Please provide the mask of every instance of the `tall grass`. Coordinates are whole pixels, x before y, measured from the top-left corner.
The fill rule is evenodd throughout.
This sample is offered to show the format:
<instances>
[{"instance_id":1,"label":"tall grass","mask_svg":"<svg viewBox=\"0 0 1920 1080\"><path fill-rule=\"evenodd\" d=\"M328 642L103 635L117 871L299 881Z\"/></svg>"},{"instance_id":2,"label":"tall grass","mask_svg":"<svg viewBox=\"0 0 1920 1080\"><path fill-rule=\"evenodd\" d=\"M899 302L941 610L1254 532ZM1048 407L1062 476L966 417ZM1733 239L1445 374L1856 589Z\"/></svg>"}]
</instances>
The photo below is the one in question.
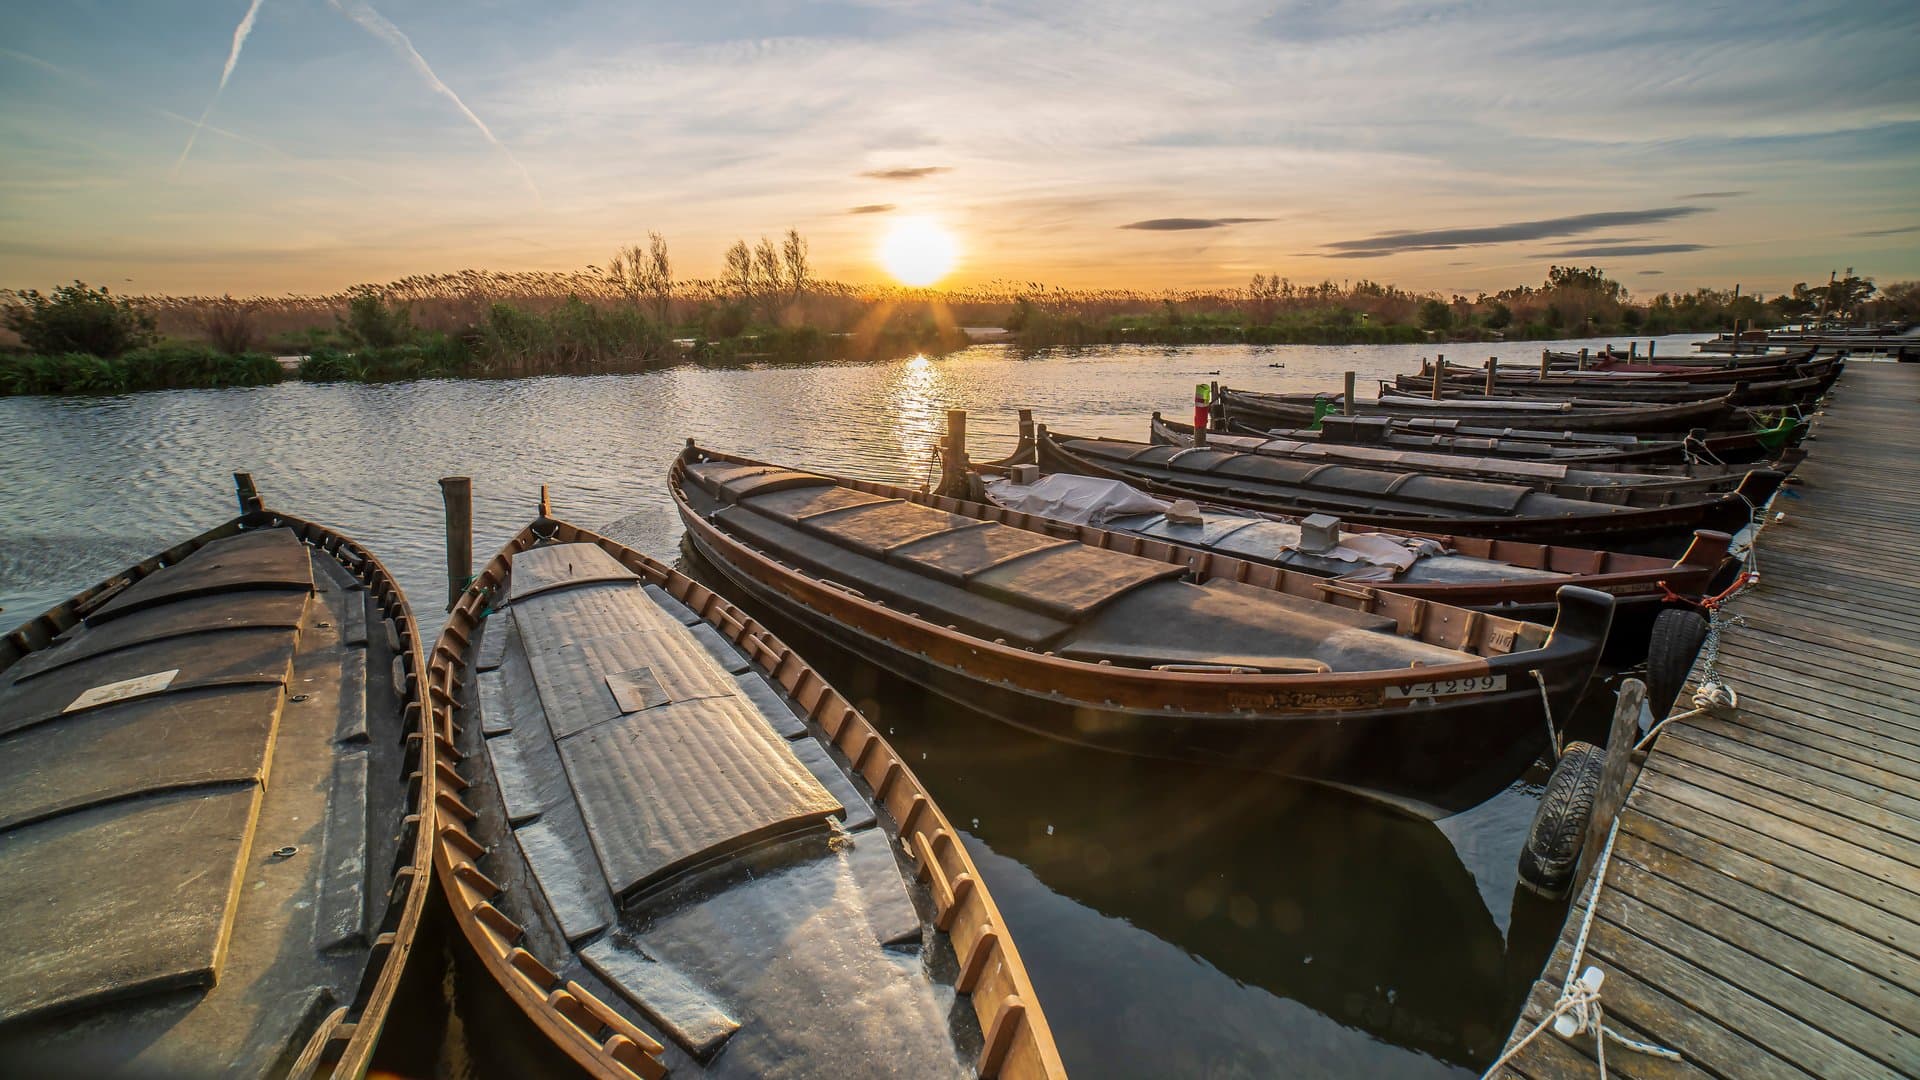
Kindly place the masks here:
<instances>
[{"instance_id":1,"label":"tall grass","mask_svg":"<svg viewBox=\"0 0 1920 1080\"><path fill-rule=\"evenodd\" d=\"M0 354L0 395L54 394L99 395L150 390L268 385L280 381L283 370L273 357L254 352L233 356L205 346L171 343L136 349L110 359L83 353L46 354Z\"/></svg>"}]
</instances>

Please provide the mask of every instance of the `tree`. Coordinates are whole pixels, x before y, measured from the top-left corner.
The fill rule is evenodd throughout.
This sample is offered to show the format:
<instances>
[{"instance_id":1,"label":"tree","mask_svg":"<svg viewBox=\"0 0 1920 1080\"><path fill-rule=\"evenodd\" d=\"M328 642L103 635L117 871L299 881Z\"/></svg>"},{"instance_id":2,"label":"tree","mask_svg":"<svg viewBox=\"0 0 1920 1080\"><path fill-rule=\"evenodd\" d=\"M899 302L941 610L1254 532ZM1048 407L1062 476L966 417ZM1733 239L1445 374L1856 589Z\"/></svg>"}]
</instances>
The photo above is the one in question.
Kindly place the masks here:
<instances>
[{"instance_id":1,"label":"tree","mask_svg":"<svg viewBox=\"0 0 1920 1080\"><path fill-rule=\"evenodd\" d=\"M1489 329L1502 330L1512 324L1513 312L1507 303L1496 300L1491 302L1487 313L1484 319L1484 323Z\"/></svg>"},{"instance_id":2,"label":"tree","mask_svg":"<svg viewBox=\"0 0 1920 1080\"><path fill-rule=\"evenodd\" d=\"M1452 309L1446 302L1437 298L1429 298L1420 304L1419 315L1420 325L1425 329L1435 331L1444 331L1451 327L1453 319Z\"/></svg>"},{"instance_id":3,"label":"tree","mask_svg":"<svg viewBox=\"0 0 1920 1080\"><path fill-rule=\"evenodd\" d=\"M643 250L639 245L629 245L617 251L609 262L608 277L616 289L636 308L645 305L651 309L655 323L664 326L669 320L673 296L673 282L667 244L659 232L649 232L647 248Z\"/></svg>"},{"instance_id":4,"label":"tree","mask_svg":"<svg viewBox=\"0 0 1920 1080\"><path fill-rule=\"evenodd\" d=\"M790 303L798 303L803 299L811 284L807 241L794 229L789 227L784 242L782 252L785 266L786 282L790 295Z\"/></svg>"},{"instance_id":5,"label":"tree","mask_svg":"<svg viewBox=\"0 0 1920 1080\"><path fill-rule=\"evenodd\" d=\"M143 302L111 295L106 287L91 288L77 279L73 284L57 288L50 296L31 289L16 293L4 312L5 325L19 335L27 348L41 354L85 353L103 357L113 357L151 343L157 339L154 317Z\"/></svg>"},{"instance_id":6,"label":"tree","mask_svg":"<svg viewBox=\"0 0 1920 1080\"><path fill-rule=\"evenodd\" d=\"M763 320L770 323L775 321L779 311L783 307L784 279L780 253L769 239L762 237L753 251L752 291L761 309Z\"/></svg>"},{"instance_id":7,"label":"tree","mask_svg":"<svg viewBox=\"0 0 1920 1080\"><path fill-rule=\"evenodd\" d=\"M1578 268L1570 266L1551 266L1545 285L1546 290L1569 290L1595 292L1610 300L1618 301L1624 298L1625 289L1619 283L1606 277L1603 271L1596 267Z\"/></svg>"},{"instance_id":8,"label":"tree","mask_svg":"<svg viewBox=\"0 0 1920 1080\"><path fill-rule=\"evenodd\" d=\"M755 280L752 253L743 240L736 240L725 254L724 288L741 303L750 303L753 297Z\"/></svg>"}]
</instances>

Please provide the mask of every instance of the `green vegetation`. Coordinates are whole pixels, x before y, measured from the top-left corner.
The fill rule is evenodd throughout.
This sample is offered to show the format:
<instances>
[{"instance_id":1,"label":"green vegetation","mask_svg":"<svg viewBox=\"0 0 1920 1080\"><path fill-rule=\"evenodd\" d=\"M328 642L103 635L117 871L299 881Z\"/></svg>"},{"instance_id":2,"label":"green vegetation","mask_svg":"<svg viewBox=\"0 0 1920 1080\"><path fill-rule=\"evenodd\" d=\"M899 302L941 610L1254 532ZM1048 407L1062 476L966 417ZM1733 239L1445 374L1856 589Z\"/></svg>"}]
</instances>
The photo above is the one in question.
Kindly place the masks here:
<instances>
[{"instance_id":1,"label":"green vegetation","mask_svg":"<svg viewBox=\"0 0 1920 1080\"><path fill-rule=\"evenodd\" d=\"M965 347L962 325L1005 327L1027 349L1104 344L1354 344L1645 336L1746 326L1762 330L1800 319L1920 320L1920 281L1877 288L1853 276L1768 299L1709 289L1636 299L1598 267L1552 267L1543 283L1470 297L1415 293L1368 280L1298 284L1276 275L1256 274L1246 288L1143 293L1127 290L1070 290L1004 282L948 291L847 285L814 277L806 240L791 229L781 238L731 244L719 279L675 280L666 241L657 233L615 252L606 269L528 273L481 272L419 276L320 297L119 297L77 281L48 293L0 291L0 321L20 339L13 352L0 340L0 394L125 392L153 388L255 385L277 381L280 368L261 351L302 355L301 378L311 381L381 381L630 372L675 362L721 365L883 361Z\"/></svg>"}]
</instances>

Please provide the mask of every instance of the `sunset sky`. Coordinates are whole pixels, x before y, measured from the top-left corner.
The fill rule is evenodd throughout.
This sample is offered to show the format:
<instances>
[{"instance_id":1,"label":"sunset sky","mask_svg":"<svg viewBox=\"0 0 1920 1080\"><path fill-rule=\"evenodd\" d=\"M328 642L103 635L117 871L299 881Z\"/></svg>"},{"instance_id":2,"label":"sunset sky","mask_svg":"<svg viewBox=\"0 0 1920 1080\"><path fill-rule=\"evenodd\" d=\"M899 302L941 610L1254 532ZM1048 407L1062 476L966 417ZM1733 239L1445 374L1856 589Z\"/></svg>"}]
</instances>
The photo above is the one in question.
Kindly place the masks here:
<instances>
[{"instance_id":1,"label":"sunset sky","mask_svg":"<svg viewBox=\"0 0 1920 1080\"><path fill-rule=\"evenodd\" d=\"M1309 280L1366 277L1419 289L1471 292L1539 280L1550 262L1598 263L1639 294L1706 284L1776 291L1851 266L1886 283L1920 274L1920 3L1271 3L665 3L406 0L49 0L0 11L0 287L44 286L77 276L135 292L285 293L455 269L577 269L656 229L666 235L681 276L712 276L729 241L799 228L823 277L886 281L876 254L891 220L925 217L953 236L960 260L945 285L1004 279L1118 287L1241 285L1256 271Z\"/></svg>"}]
</instances>

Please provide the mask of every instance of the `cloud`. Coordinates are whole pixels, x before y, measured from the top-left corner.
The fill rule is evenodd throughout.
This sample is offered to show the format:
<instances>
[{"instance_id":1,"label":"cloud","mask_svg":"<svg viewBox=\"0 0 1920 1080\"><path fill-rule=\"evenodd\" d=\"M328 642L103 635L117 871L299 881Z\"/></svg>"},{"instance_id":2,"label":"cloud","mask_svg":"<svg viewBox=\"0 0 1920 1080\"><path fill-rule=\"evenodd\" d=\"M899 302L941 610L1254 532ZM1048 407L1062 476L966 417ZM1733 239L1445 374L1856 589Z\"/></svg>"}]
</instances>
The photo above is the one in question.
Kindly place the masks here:
<instances>
[{"instance_id":1,"label":"cloud","mask_svg":"<svg viewBox=\"0 0 1920 1080\"><path fill-rule=\"evenodd\" d=\"M1642 270L1637 272L1641 276L1659 276L1665 273L1661 270L1653 269L1651 270Z\"/></svg>"},{"instance_id":2,"label":"cloud","mask_svg":"<svg viewBox=\"0 0 1920 1080\"><path fill-rule=\"evenodd\" d=\"M1731 191L1718 191L1700 192L1681 195L1677 197L1684 200L1699 199L1725 199L1738 197L1750 194L1750 191L1742 190L1735 190Z\"/></svg>"},{"instance_id":3,"label":"cloud","mask_svg":"<svg viewBox=\"0 0 1920 1080\"><path fill-rule=\"evenodd\" d=\"M249 6L233 32L230 48L214 94L209 100L174 166L173 173L177 174L189 155L200 131L204 128L214 106L227 85L236 66L242 49L253 28L262 0L250 0Z\"/></svg>"},{"instance_id":4,"label":"cloud","mask_svg":"<svg viewBox=\"0 0 1920 1080\"><path fill-rule=\"evenodd\" d=\"M363 0L329 0L334 8L369 32L385 41L403 56L432 89L448 98L490 144L496 147L518 171L538 206L541 201L540 193L527 169L492 131L438 75L414 46L406 34Z\"/></svg>"},{"instance_id":5,"label":"cloud","mask_svg":"<svg viewBox=\"0 0 1920 1080\"><path fill-rule=\"evenodd\" d=\"M1861 231L1849 234L1850 236L1866 238L1899 235L1920 232L1920 226L1906 226L1893 228Z\"/></svg>"},{"instance_id":6,"label":"cloud","mask_svg":"<svg viewBox=\"0 0 1920 1080\"><path fill-rule=\"evenodd\" d=\"M1613 256L1638 256L1681 253L1705 250L1709 245L1687 243L1669 244L1637 244L1595 245L1585 247L1567 248L1539 254L1535 258L1601 258Z\"/></svg>"},{"instance_id":7,"label":"cloud","mask_svg":"<svg viewBox=\"0 0 1920 1080\"><path fill-rule=\"evenodd\" d=\"M1123 229L1154 231L1177 231L1210 229L1239 224L1271 221L1271 218L1257 217L1187 218L1152 218L1119 226Z\"/></svg>"},{"instance_id":8,"label":"cloud","mask_svg":"<svg viewBox=\"0 0 1920 1080\"><path fill-rule=\"evenodd\" d=\"M866 204L850 208L846 213L854 215L875 214L886 213L895 209L895 204L883 203L881 204Z\"/></svg>"},{"instance_id":9,"label":"cloud","mask_svg":"<svg viewBox=\"0 0 1920 1080\"><path fill-rule=\"evenodd\" d=\"M950 167L940 166L922 166L918 167L901 167L863 171L860 175L867 178L895 181L920 179L930 176L951 171Z\"/></svg>"},{"instance_id":10,"label":"cloud","mask_svg":"<svg viewBox=\"0 0 1920 1080\"><path fill-rule=\"evenodd\" d=\"M1617 227L1665 221L1707 211L1702 207L1677 206L1645 210L1604 212L1480 227L1386 233L1367 238L1330 243L1326 246L1341 252L1388 252L1424 250L1445 250L1457 247L1496 244L1570 236ZM1361 257L1356 254L1335 257Z\"/></svg>"}]
</instances>

